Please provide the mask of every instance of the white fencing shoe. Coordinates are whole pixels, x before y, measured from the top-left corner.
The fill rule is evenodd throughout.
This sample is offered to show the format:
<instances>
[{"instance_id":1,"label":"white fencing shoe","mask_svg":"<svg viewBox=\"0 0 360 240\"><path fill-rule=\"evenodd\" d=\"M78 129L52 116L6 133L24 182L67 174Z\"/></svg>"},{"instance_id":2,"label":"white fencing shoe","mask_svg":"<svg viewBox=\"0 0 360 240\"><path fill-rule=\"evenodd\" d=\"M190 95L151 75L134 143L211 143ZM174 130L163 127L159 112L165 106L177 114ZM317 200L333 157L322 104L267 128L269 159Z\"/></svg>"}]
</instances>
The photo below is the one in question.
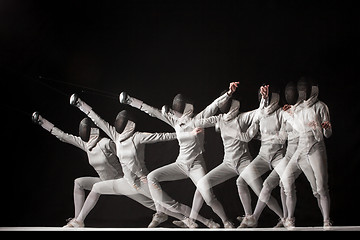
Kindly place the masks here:
<instances>
[{"instance_id":1,"label":"white fencing shoe","mask_svg":"<svg viewBox=\"0 0 360 240\"><path fill-rule=\"evenodd\" d=\"M68 223L64 226L62 227L65 228L84 228L85 226L83 222L80 222L78 221L74 218L70 219L67 219Z\"/></svg>"},{"instance_id":2,"label":"white fencing shoe","mask_svg":"<svg viewBox=\"0 0 360 240\"><path fill-rule=\"evenodd\" d=\"M257 227L258 222L257 221L253 215L249 215L251 216L246 216L242 221L239 227L237 228L253 228Z\"/></svg>"},{"instance_id":3,"label":"white fencing shoe","mask_svg":"<svg viewBox=\"0 0 360 240\"><path fill-rule=\"evenodd\" d=\"M157 213L153 214L153 217L151 222L148 226L148 228L154 228L156 227L163 222L165 222L168 218L169 217L165 214L160 212L161 213Z\"/></svg>"}]
</instances>

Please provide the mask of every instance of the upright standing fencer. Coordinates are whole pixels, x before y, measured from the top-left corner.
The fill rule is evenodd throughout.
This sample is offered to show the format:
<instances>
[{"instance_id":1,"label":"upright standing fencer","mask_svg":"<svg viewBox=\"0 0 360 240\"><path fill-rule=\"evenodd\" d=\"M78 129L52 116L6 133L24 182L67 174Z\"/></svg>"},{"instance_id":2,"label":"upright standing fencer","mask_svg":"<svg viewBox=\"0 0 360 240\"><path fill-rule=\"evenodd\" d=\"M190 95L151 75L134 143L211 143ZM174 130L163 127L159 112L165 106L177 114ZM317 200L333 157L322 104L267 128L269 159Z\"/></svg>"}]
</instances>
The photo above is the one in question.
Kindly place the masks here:
<instances>
[{"instance_id":1,"label":"upright standing fencer","mask_svg":"<svg viewBox=\"0 0 360 240\"><path fill-rule=\"evenodd\" d=\"M287 165L297 148L298 142L299 137L297 132L292 126L290 121L287 121L288 117L292 117L292 114L287 106L292 105L297 106L301 101L298 97L298 93L296 83L290 80L285 87L285 96L286 104L283 109L283 114L288 116L282 118L283 122L282 125L285 125L285 132L281 132L279 133L282 138L287 140L287 144L286 153L283 159L281 159L274 169L273 169L264 182L261 191L259 195L258 202L256 206L254 211L254 215L247 218L253 218L252 221L256 222L265 207L264 203L268 204L273 189L280 184L280 188L281 200L283 208L283 218L276 227L281 227L287 217L286 196L284 192L282 183L280 181L280 177L284 171Z\"/></svg>"},{"instance_id":2,"label":"upright standing fencer","mask_svg":"<svg viewBox=\"0 0 360 240\"><path fill-rule=\"evenodd\" d=\"M124 176L122 168L116 155L115 145L113 141L104 137L100 137L100 131L92 123L90 119L84 118L79 125L79 137L65 133L39 114L38 112L34 112L32 116L32 121L38 124L62 141L73 145L81 149L87 153L89 163L95 170L99 176L97 177L81 177L74 180L74 202L75 212L74 217L63 227L84 227L84 222L85 218L84 211L88 208L86 202L91 200L95 205L100 195L108 192L104 188L104 183L109 180L120 179ZM132 197L142 203L147 204L147 201L143 202L141 198L134 196ZM91 191L85 201L85 190Z\"/></svg>"},{"instance_id":3,"label":"upright standing fencer","mask_svg":"<svg viewBox=\"0 0 360 240\"><path fill-rule=\"evenodd\" d=\"M126 110L120 111L115 120L114 126L112 126L95 113L90 106L83 101L75 94L73 94L70 99L70 104L77 107L88 116L92 119L92 121L110 137L114 142L116 146L116 153L120 161L124 174L124 178L128 182L114 182L113 187L116 191L124 185L130 184L136 192L147 197L148 198L154 200L151 195L149 189L147 177L148 171L145 165L145 144L172 140L176 140L176 133L153 133L135 132L135 121ZM191 210L189 207L179 203L169 197L165 196L163 202L154 201L154 205L156 211L151 222L148 227L155 227L168 219L167 214L183 221L187 219ZM210 220L203 218L201 219L205 222L212 222ZM197 134L192 132L188 134Z\"/></svg>"},{"instance_id":4,"label":"upright standing fencer","mask_svg":"<svg viewBox=\"0 0 360 240\"><path fill-rule=\"evenodd\" d=\"M179 94L174 97L172 107L169 111L157 109L146 104L142 101L128 95L124 92L120 94L120 102L128 104L145 112L151 116L160 119L174 128L176 132L179 144L179 154L175 162L152 171L148 176L150 190L153 198L160 202L163 201L164 192L161 187L160 182L165 181L171 181L190 178L196 187L198 182L207 172L203 155L204 151L204 131L200 131L196 136L190 133L197 129L194 122L198 119L209 117L217 113L219 107L223 105L230 97L237 87L238 82L231 83L228 91L214 101L202 111L194 116L194 107L183 95ZM221 219L225 228L233 228L233 224L228 219L222 206L215 196L205 196L206 199L212 199L209 205L212 209ZM194 219L189 218L182 222L190 228L195 228L198 226ZM208 227L220 227L212 221L212 225L207 224ZM208 191L207 194L213 195L213 191ZM200 194L197 190L195 194ZM193 202L193 206L197 204Z\"/></svg>"},{"instance_id":5,"label":"upright standing fencer","mask_svg":"<svg viewBox=\"0 0 360 240\"><path fill-rule=\"evenodd\" d=\"M221 114L207 118L204 118L195 120L195 126L201 128L215 127L216 131L220 132L224 148L224 155L223 162L218 166L213 169L198 181L197 189L202 195L196 194L194 196L194 204L192 208L192 213L189 218L196 219L196 215L200 210L204 200L210 206L212 199L206 198L214 196L207 193L211 188L236 176L238 176L236 183L238 189L238 193L246 215L247 216L252 214L251 201L251 197L248 186L244 180L239 175L250 163L253 160L248 147L248 142L254 137L258 130L258 123L259 119L256 116L258 109L249 112L239 113L240 106L240 102L231 97L226 103L219 107Z\"/></svg>"},{"instance_id":6,"label":"upright standing fencer","mask_svg":"<svg viewBox=\"0 0 360 240\"><path fill-rule=\"evenodd\" d=\"M284 132L284 126L282 123L282 111L279 106L280 96L278 92L273 90L269 91L269 85L260 87L259 95L260 105L261 105L259 126L261 142L261 146L257 156L245 169L240 175L253 190L256 195L260 197L260 193L263 185L261 176L276 167L279 162L284 156L284 145L286 140L283 136L282 132ZM267 201L258 201L257 204L259 205L257 210L263 209L266 205L267 202L270 209L274 211L279 216L281 225L283 217L283 213L275 198L270 197ZM250 216L246 216L243 218L239 228L256 227L260 214L254 211L254 214Z\"/></svg>"},{"instance_id":7,"label":"upright standing fencer","mask_svg":"<svg viewBox=\"0 0 360 240\"><path fill-rule=\"evenodd\" d=\"M319 90L317 85L312 86L308 79L302 77L298 82L297 86L300 98L305 99L302 104L298 106L299 109L294 109L293 125L299 133L299 140L298 147L281 177L287 197L286 202L288 213L288 217L285 224L287 228L291 228L295 227L295 222L294 213L296 202L295 179L303 172L310 183L314 195L317 199L319 207L323 216L323 225L325 229L331 227L330 216L330 199L328 186L327 157L324 137L329 138L332 133L329 110L326 104L318 100L318 96Z\"/></svg>"}]
</instances>

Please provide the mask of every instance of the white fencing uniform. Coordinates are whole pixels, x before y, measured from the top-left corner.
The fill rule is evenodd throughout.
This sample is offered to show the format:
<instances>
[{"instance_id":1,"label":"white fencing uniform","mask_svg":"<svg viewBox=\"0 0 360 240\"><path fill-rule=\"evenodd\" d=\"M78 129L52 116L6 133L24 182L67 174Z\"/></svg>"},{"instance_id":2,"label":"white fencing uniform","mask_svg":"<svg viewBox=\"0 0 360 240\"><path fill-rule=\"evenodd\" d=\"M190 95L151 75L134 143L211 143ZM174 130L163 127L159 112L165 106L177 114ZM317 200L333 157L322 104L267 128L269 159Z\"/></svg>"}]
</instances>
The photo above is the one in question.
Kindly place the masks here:
<instances>
[{"instance_id":1,"label":"white fencing uniform","mask_svg":"<svg viewBox=\"0 0 360 240\"><path fill-rule=\"evenodd\" d=\"M323 136L330 137L332 133L332 128L322 129L321 124L326 121L330 122L330 117L328 107L322 102L317 100L318 92L317 86L313 86L311 96L308 100L301 104L301 110L295 112L293 125L299 133L299 142L298 147L281 177L287 197L287 203L289 214L289 218L293 217L296 202L295 183L296 178L303 172L310 183L314 196L318 198L319 207L323 215L324 221L329 221L329 216L330 200L328 186L327 159L326 150Z\"/></svg>"},{"instance_id":2,"label":"white fencing uniform","mask_svg":"<svg viewBox=\"0 0 360 240\"><path fill-rule=\"evenodd\" d=\"M98 174L101 181L120 178L124 176L123 175L122 168L116 155L116 149L115 145L113 141L107 138L99 138L98 136L94 137L90 136L89 142L85 142L79 137L69 134L65 133L61 130L56 127L52 127L51 134L55 136L60 140L67 143L71 144L81 149L87 153L89 163L94 169ZM86 190L92 190L91 189Z\"/></svg>"},{"instance_id":3,"label":"white fencing uniform","mask_svg":"<svg viewBox=\"0 0 360 240\"><path fill-rule=\"evenodd\" d=\"M261 176L265 173L275 168L280 161L284 156L285 144L286 138L284 138L283 134L285 126L283 124L283 111L277 106L278 102L274 101L274 103L261 110L261 115L259 125L261 141L261 146L258 154L255 158L240 175L254 191L257 196L260 194L263 183ZM268 203L269 208L273 210L279 217L282 217L282 211L276 200L270 196ZM272 101L280 96L276 93L272 93ZM262 98L261 105L266 101Z\"/></svg>"},{"instance_id":4,"label":"white fencing uniform","mask_svg":"<svg viewBox=\"0 0 360 240\"><path fill-rule=\"evenodd\" d=\"M150 143L154 143L164 141L168 141L176 139L176 133L150 133L134 132L135 123L129 121L123 133L119 134L115 129L115 128L99 117L95 112L91 110L88 115L94 122L98 126L115 142L116 146L117 156L119 156L120 162L123 169L126 182L114 182L114 189L116 192L121 191L122 185L130 186L133 191L145 196L149 199L152 199L147 184L140 180L142 177L146 177L148 173L144 160L145 150L145 144ZM175 202L167 203L175 206ZM156 210L153 205L151 209Z\"/></svg>"},{"instance_id":5,"label":"white fencing uniform","mask_svg":"<svg viewBox=\"0 0 360 240\"><path fill-rule=\"evenodd\" d=\"M166 113L150 106L135 98L131 98L130 105L139 109L149 114L150 116L158 118L171 126L175 129L180 148L178 157L174 163L164 166L152 171L148 176L149 181L151 182L150 189L153 198L161 202L164 194L159 183L163 181L171 181L190 178L196 186L198 182L207 172L205 162L203 157L204 147L204 132L195 135L191 132L196 128L196 121L199 119L206 118L216 114L218 108L231 97L226 93L225 93L214 101L201 112L192 117L193 107L188 104L182 116L180 116L171 112ZM216 199L215 196L203 196L207 199ZM208 191L206 194L213 195L212 191Z\"/></svg>"},{"instance_id":6,"label":"white fencing uniform","mask_svg":"<svg viewBox=\"0 0 360 240\"><path fill-rule=\"evenodd\" d=\"M280 188L281 200L283 208L283 214L280 218L280 220L276 227L280 227L284 226L284 222L287 217L286 198L284 191L283 186L280 180L280 177L285 170L286 167L297 148L299 137L297 132L292 126L286 119L290 118L291 116L289 112L283 111L283 115L287 115L288 118L284 117L283 120L284 122L281 124L285 125L285 129L286 133L279 133L284 135L283 138L287 137L287 144L286 153L283 159L281 159L274 169L271 172L265 180L263 186L259 195L259 198L254 211L253 217L253 221L257 222L262 212L266 205L272 197L271 194L272 190L280 184Z\"/></svg>"},{"instance_id":7,"label":"white fencing uniform","mask_svg":"<svg viewBox=\"0 0 360 240\"><path fill-rule=\"evenodd\" d=\"M155 209L154 204L152 200L137 193L125 180L121 165L116 155L116 148L114 142L107 138L99 138L98 134L94 135L90 133L90 138L88 142L83 141L80 137L65 133L43 118L42 121L46 122L45 127L44 127L60 140L73 145L81 149L87 153L89 163L95 170L98 173L99 177L81 177L74 180L74 200L75 210L74 219L78 220L78 222L83 223L86 217L93 207L95 206L98 199L101 194L119 194L126 195L145 206L149 208ZM86 199L84 190L88 190L91 191ZM74 223L70 222L67 226Z\"/></svg>"},{"instance_id":8,"label":"white fencing uniform","mask_svg":"<svg viewBox=\"0 0 360 240\"><path fill-rule=\"evenodd\" d=\"M297 132L293 129L290 123L286 122L284 122L286 131L288 137L287 142L286 152L284 158L279 161L279 162L266 179L263 184L263 187L259 196L259 199L263 202L267 203L269 199L271 192L275 187L279 185L280 177L284 171L288 163L295 152L297 148L298 144L299 137ZM283 114L287 114L286 112Z\"/></svg>"},{"instance_id":9,"label":"white fencing uniform","mask_svg":"<svg viewBox=\"0 0 360 240\"><path fill-rule=\"evenodd\" d=\"M113 140L116 145L117 155L123 168L124 177L127 181L127 185L131 186L138 193L150 199L155 203L150 208L158 212L162 212L181 220L189 216L191 209L187 206L177 202L165 194L163 194L163 201L158 201L152 197L146 177L147 177L148 171L145 165L144 159L145 151L145 144L174 140L176 139L176 133L150 133L134 132L135 128L135 123L129 120L124 130L121 134L117 132L114 126L112 126L97 115L91 108L86 110L81 107L79 108L88 115L98 127L99 127ZM121 191L124 181L118 182L114 181L114 191Z\"/></svg>"},{"instance_id":10,"label":"white fencing uniform","mask_svg":"<svg viewBox=\"0 0 360 240\"><path fill-rule=\"evenodd\" d=\"M211 188L233 177L238 176L236 181L240 198L244 207L246 214L251 214L251 202L250 193L247 185L239 175L250 163L252 159L248 146L248 142L254 137L258 130L258 124L252 124L256 110L239 114L240 101L232 100L231 106L229 112L224 114L196 120L195 123L196 127L205 128L215 126L220 132L224 148L224 155L223 162L218 166L213 169L198 181L197 187L207 204L210 205L213 200L208 198L214 196L207 193ZM200 210L202 204L198 204L198 206L193 206L192 210L196 215ZM199 195L195 195L194 198L202 196ZM200 200L195 201L200 203Z\"/></svg>"}]
</instances>

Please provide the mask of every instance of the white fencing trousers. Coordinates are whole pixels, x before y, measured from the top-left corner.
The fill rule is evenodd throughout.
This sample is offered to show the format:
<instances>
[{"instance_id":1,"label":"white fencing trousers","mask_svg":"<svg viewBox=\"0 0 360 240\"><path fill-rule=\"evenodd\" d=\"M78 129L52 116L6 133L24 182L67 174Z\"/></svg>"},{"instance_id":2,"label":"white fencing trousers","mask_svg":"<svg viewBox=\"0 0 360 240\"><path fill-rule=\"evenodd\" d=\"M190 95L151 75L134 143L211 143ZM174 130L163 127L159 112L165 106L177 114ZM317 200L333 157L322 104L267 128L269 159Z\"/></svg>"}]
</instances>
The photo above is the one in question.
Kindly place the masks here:
<instances>
[{"instance_id":1,"label":"white fencing trousers","mask_svg":"<svg viewBox=\"0 0 360 240\"><path fill-rule=\"evenodd\" d=\"M75 212L74 217L77 218L79 214L83 207L85 200L85 190L86 190L90 191L95 183L103 181L98 177L81 177L74 180L74 188L73 192L74 208Z\"/></svg>"},{"instance_id":2,"label":"white fencing trousers","mask_svg":"<svg viewBox=\"0 0 360 240\"><path fill-rule=\"evenodd\" d=\"M281 177L281 181L283 182L285 193L290 196L295 194L295 181L299 175L300 175L303 171L305 175L311 186L314 196L317 197L320 195L328 195L328 188L327 181L328 183L327 164L325 146L323 142L319 142L313 146L309 153L300 150L296 152L290 161L284 172Z\"/></svg>"},{"instance_id":3,"label":"white fencing trousers","mask_svg":"<svg viewBox=\"0 0 360 240\"><path fill-rule=\"evenodd\" d=\"M278 151L275 155L270 162L266 160L266 158L262 157L263 153L258 155L241 174L241 176L253 190L256 194L258 196L259 196L262 186L262 181L261 177L262 175L276 167L277 165L284 156L282 153L282 151ZM256 185L259 179L261 183L261 186Z\"/></svg>"},{"instance_id":4,"label":"white fencing trousers","mask_svg":"<svg viewBox=\"0 0 360 240\"><path fill-rule=\"evenodd\" d=\"M192 211L191 218L195 219L202 206L204 201L210 206L216 210L217 205L216 204L217 199L214 199L215 196L211 193L211 188L232 178L238 176L236 182L239 196L243 205L245 212L248 213L251 211L251 201L249 189L247 185L243 179L239 176L244 169L249 165L252 157L245 154L235 170L232 166L231 166L225 162L223 162L219 165L213 169L202 178L198 182L197 189L202 195L194 194L194 202ZM195 198L202 198L203 200L200 199L195 200Z\"/></svg>"},{"instance_id":5,"label":"white fencing trousers","mask_svg":"<svg viewBox=\"0 0 360 240\"><path fill-rule=\"evenodd\" d=\"M91 190L94 184L103 181L98 177L79 177L81 178L77 178L74 180L74 184L75 188L77 188L85 190Z\"/></svg>"},{"instance_id":6,"label":"white fencing trousers","mask_svg":"<svg viewBox=\"0 0 360 240\"><path fill-rule=\"evenodd\" d=\"M298 139L296 139L292 141L288 141L288 144L284 158L279 161L276 166L268 176L265 180L263 184L263 187L260 193L259 198L262 202L267 203L268 203L272 190L280 184L280 186L283 190L283 186L280 181L280 177L284 172L286 168L292 157L296 151L298 144Z\"/></svg>"},{"instance_id":7,"label":"white fencing trousers","mask_svg":"<svg viewBox=\"0 0 360 240\"><path fill-rule=\"evenodd\" d=\"M86 177L81 181L85 189L93 191L101 195L105 194L114 195L124 195L138 202L144 206L153 210L155 210L155 206L147 186L143 183L137 191L133 186L131 186L125 178L116 179L112 180L100 181L93 183L93 186L89 188L90 184L95 181L96 178Z\"/></svg>"},{"instance_id":8,"label":"white fencing trousers","mask_svg":"<svg viewBox=\"0 0 360 240\"><path fill-rule=\"evenodd\" d=\"M127 180L123 178L111 180L101 181L100 178L92 177L83 177L75 180L74 194L75 212L75 217L78 221L83 222L89 213L93 208L96 204L100 195L104 194L119 195L124 195L138 202L149 209L156 210L155 204L151 198L147 185L144 184L137 190L129 184ZM84 189L91 190L85 201L85 194Z\"/></svg>"},{"instance_id":9,"label":"white fencing trousers","mask_svg":"<svg viewBox=\"0 0 360 240\"><path fill-rule=\"evenodd\" d=\"M163 192L161 187L160 182L167 181L172 181L190 178L195 185L196 186L199 180L206 175L206 169L204 161L196 161L196 159L191 167L185 165L177 162L164 166L154 170L148 174L148 178L150 191L153 198L156 202L162 202L162 203L166 202L166 197L170 197L165 193Z\"/></svg>"},{"instance_id":10,"label":"white fencing trousers","mask_svg":"<svg viewBox=\"0 0 360 240\"><path fill-rule=\"evenodd\" d=\"M128 197L136 201L146 207L155 211L162 212L168 215L183 221L184 216L183 214L179 214L179 212L187 211L188 216L190 212L190 208L186 208L181 204L175 203L168 207L161 205L155 203L151 196L148 184L141 182L140 186L136 189L124 178L120 178L122 179L118 179L96 182L93 186L89 195L89 196L93 196L94 199L87 199L84 204L84 206L79 214L79 217L82 222L85 219L87 215L95 205L99 196L103 194L119 195L123 195ZM89 189L90 181L83 181L86 188ZM87 180L95 181L95 178L92 179L88 178ZM168 197L165 203L169 203Z\"/></svg>"},{"instance_id":11,"label":"white fencing trousers","mask_svg":"<svg viewBox=\"0 0 360 240\"><path fill-rule=\"evenodd\" d=\"M266 160L268 158L261 156L265 153L260 152L256 158L250 163L240 175L252 189L259 198L263 185L263 181L261 176L267 172L271 170L271 168L275 168L280 161L284 156L281 148L273 157L270 162ZM283 215L281 208L274 197L269 196L267 203L268 207L273 211L279 216Z\"/></svg>"},{"instance_id":12,"label":"white fencing trousers","mask_svg":"<svg viewBox=\"0 0 360 240\"><path fill-rule=\"evenodd\" d=\"M159 202L154 199L153 198L150 192L149 185L142 182L140 186L136 189L128 183L128 181L123 178L121 179L111 180L98 183L93 186L93 191L97 192L101 194L107 194L124 195L155 211L162 212L166 214L176 218L182 220L184 216L189 215L190 208L183 205L170 198L167 194L163 194L163 202Z\"/></svg>"},{"instance_id":13,"label":"white fencing trousers","mask_svg":"<svg viewBox=\"0 0 360 240\"><path fill-rule=\"evenodd\" d=\"M224 162L219 165L213 169L207 174L202 178L199 181L197 185L197 189L199 190L203 197L206 203L208 204L212 201L211 196L211 195L205 193L209 190L209 189L217 185L226 181L231 178L236 177L234 176L239 176L242 171L250 164L251 159L247 159L242 161L241 162L236 170L234 169Z\"/></svg>"},{"instance_id":14,"label":"white fencing trousers","mask_svg":"<svg viewBox=\"0 0 360 240\"><path fill-rule=\"evenodd\" d=\"M281 181L283 185L286 196L286 205L288 212L288 217L293 219L297 200L296 192L296 188L295 181L302 172L304 173L306 177L310 184L313 194L317 199L320 210L322 211L320 201L320 197L318 193L317 188L316 179L314 171L310 164L309 157L305 152L303 152L299 149L293 156L287 166L285 170L281 176Z\"/></svg>"}]
</instances>

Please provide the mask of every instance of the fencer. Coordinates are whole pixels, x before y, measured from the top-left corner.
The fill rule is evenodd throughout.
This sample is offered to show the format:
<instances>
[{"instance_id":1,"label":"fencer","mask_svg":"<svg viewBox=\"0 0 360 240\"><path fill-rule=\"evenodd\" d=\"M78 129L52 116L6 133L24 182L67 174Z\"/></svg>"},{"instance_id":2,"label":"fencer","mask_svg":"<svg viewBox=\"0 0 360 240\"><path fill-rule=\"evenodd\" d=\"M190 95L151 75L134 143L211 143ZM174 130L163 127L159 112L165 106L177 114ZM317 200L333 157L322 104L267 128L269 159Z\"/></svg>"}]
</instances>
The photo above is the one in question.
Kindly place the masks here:
<instances>
[{"instance_id":1,"label":"fencer","mask_svg":"<svg viewBox=\"0 0 360 240\"><path fill-rule=\"evenodd\" d=\"M195 120L195 126L201 128L215 127L216 131L220 133L224 149L224 155L223 162L209 172L197 182L197 189L202 195L196 194L194 196L194 203L198 203L197 205L193 205L192 210L191 218L196 220L196 214L200 211L203 201L195 198L205 197L204 201L209 205L213 199L211 199L205 198L213 195L207 193L211 188L232 178L238 176L236 182L238 193L244 209L246 217L252 214L251 201L251 197L248 186L244 180L240 177L240 173L249 165L252 159L248 146L248 142L257 134L259 124L256 122L260 120L257 117L257 109L252 111L240 113L240 102L232 97L225 103L219 107L221 114L207 118L204 118Z\"/></svg>"},{"instance_id":2,"label":"fencer","mask_svg":"<svg viewBox=\"0 0 360 240\"><path fill-rule=\"evenodd\" d=\"M84 118L79 125L79 137L74 135L65 133L39 114L37 111L32 114L32 121L42 127L63 142L71 144L86 152L88 159L90 165L94 168L98 175L98 177L82 177L75 179L74 184L74 191L73 191L75 212L73 218L63 227L84 227L84 222L85 218L84 209L86 212L87 206L86 201L91 201L95 205L100 195L101 194L105 193L103 185L109 180L120 179L124 176L122 168L116 155L115 145L113 141L104 137L100 137L100 131L92 123L90 119ZM91 191L85 201L85 190Z\"/></svg>"},{"instance_id":3,"label":"fencer","mask_svg":"<svg viewBox=\"0 0 360 240\"><path fill-rule=\"evenodd\" d=\"M303 171L310 184L314 195L317 199L320 210L323 216L323 228L331 228L330 213L330 199L328 185L327 158L324 136L328 139L332 133L332 127L330 121L330 116L328 108L326 104L318 100L319 89L317 85L312 86L310 81L305 78L300 78L297 84L297 88L299 93L299 98L303 98L303 102L298 107L294 109L293 125L299 133L299 141L297 149L281 176L281 180L284 186L285 193L287 196L286 203L288 214L285 224L287 228L291 229L295 227L295 219L294 214L297 197L296 199L295 180Z\"/></svg>"},{"instance_id":4,"label":"fencer","mask_svg":"<svg viewBox=\"0 0 360 240\"><path fill-rule=\"evenodd\" d=\"M154 200L151 195L149 189L147 177L148 173L145 163L145 144L174 140L176 139L176 133L153 133L139 132L135 131L135 122L129 113L126 110L120 111L115 120L114 126L111 125L94 112L90 106L82 100L75 94L73 94L70 99L70 104L76 106L83 112L101 129L113 140L116 146L116 153L120 161L124 173L124 177L137 193L141 194L150 199ZM156 211L151 222L148 227L155 227L168 219L168 215L172 216L180 220L184 220L188 218L191 210L189 207L179 203L169 198L171 197L164 196L164 201L160 202L154 201L154 206ZM114 188L117 189L121 186L114 181ZM203 221L211 221L206 219Z\"/></svg>"},{"instance_id":5,"label":"fencer","mask_svg":"<svg viewBox=\"0 0 360 240\"><path fill-rule=\"evenodd\" d=\"M223 105L230 97L237 87L238 82L231 83L227 92L215 100L201 112L195 115L194 112L194 106L183 95L179 94L174 97L171 109L163 107L162 110L157 109L146 104L140 100L130 96L123 91L120 95L120 102L139 109L147 113L151 116L160 119L174 128L176 133L179 144L179 154L175 162L152 171L148 176L150 190L153 198L161 202L164 194L165 194L161 187L160 182L165 181L173 181L188 178L190 178L196 187L198 182L207 172L203 155L204 151L204 131L199 131L197 135L189 134L196 129L195 120L212 116L217 112L219 107ZM215 196L207 196L204 198L212 199L210 205L214 212L221 218L225 228L233 228L233 224L228 220L226 215L222 206ZM199 227L194 219L189 218L182 222L190 228L194 228ZM208 227L219 227L219 224L212 222L212 225L207 224ZM213 195L211 190L206 193ZM200 194L197 190L195 194ZM197 204L193 202L193 206Z\"/></svg>"},{"instance_id":6,"label":"fencer","mask_svg":"<svg viewBox=\"0 0 360 240\"><path fill-rule=\"evenodd\" d=\"M279 95L278 91L269 89L269 85L260 87L259 93L260 107L259 119L260 117L259 126L261 144L258 155L255 158L243 171L240 175L252 189L256 195L260 197L260 193L263 186L263 181L261 176L267 172L273 170L284 156L284 148L286 140L283 135L284 129L282 111L279 106L280 95ZM254 211L254 214L243 218L239 228L256 227L258 222L258 217L261 215ZM268 196L267 204L279 217L282 223L283 214L282 210L275 198ZM262 201L258 201L257 204L259 205L258 210L263 209L266 205L266 203Z\"/></svg>"},{"instance_id":7,"label":"fencer","mask_svg":"<svg viewBox=\"0 0 360 240\"><path fill-rule=\"evenodd\" d=\"M287 146L285 155L271 172L265 180L259 196L257 204L255 208L253 218L259 219L260 215L265 207L265 202L267 204L271 196L272 190L280 184L280 189L281 199L283 211L283 215L282 219L276 227L282 227L284 222L287 217L286 196L284 192L282 183L280 181L280 177L284 171L287 165L297 148L298 142L299 137L297 131L292 127L291 123L286 120L293 115L289 106L294 105L294 108L302 102L298 97L298 93L296 83L290 80L285 87L285 92L284 90L286 104L283 109L284 115L288 115L288 117L284 117L282 125L285 125L285 133L280 133L283 134L282 138L287 138Z\"/></svg>"}]
</instances>

